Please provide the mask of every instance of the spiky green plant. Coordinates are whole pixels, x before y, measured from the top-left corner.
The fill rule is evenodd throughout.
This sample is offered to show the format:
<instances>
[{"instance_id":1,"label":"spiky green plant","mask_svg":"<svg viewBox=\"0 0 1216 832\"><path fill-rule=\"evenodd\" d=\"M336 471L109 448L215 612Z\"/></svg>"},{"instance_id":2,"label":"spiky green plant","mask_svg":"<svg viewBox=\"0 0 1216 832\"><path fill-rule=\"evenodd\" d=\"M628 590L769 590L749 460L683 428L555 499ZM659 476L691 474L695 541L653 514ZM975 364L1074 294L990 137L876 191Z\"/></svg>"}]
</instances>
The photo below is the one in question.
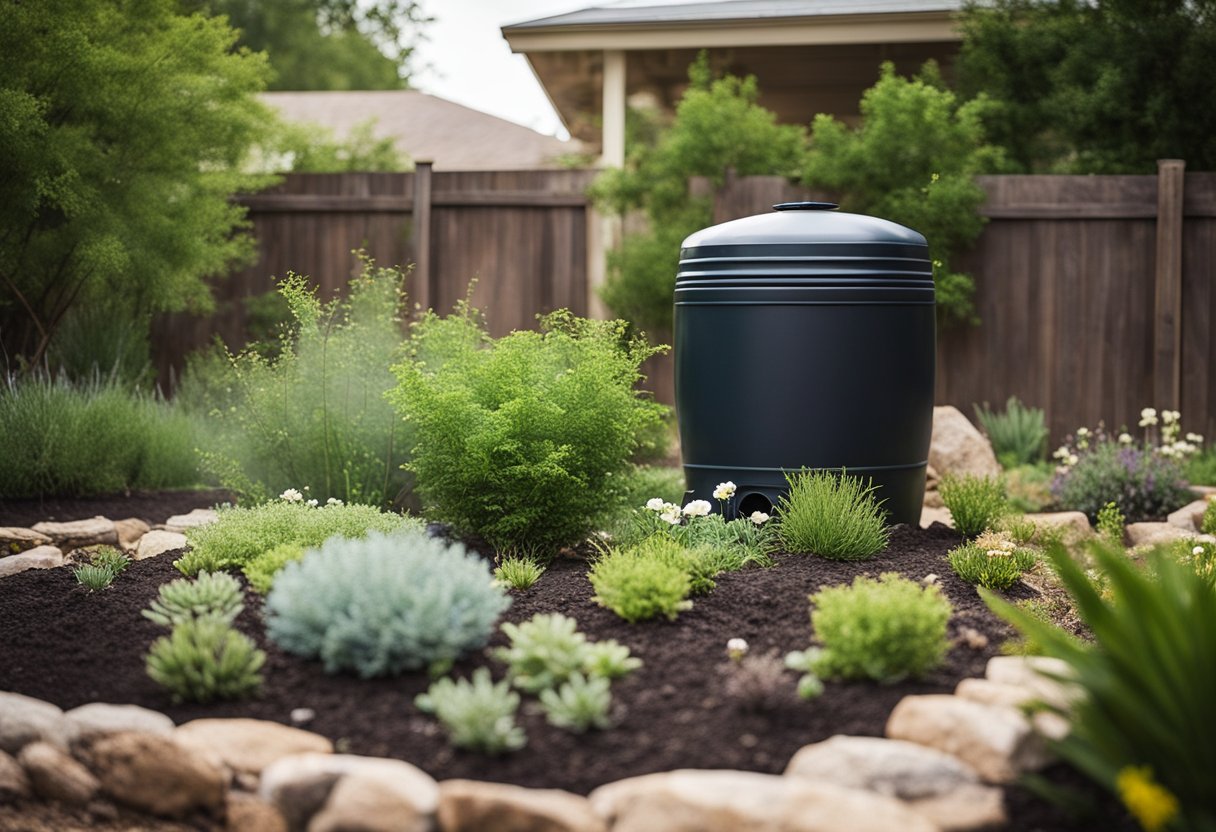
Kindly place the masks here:
<instances>
[{"instance_id":1,"label":"spiky green plant","mask_svg":"<svg viewBox=\"0 0 1216 832\"><path fill-rule=\"evenodd\" d=\"M529 588L540 578L544 571L543 567L533 559L525 557L508 556L503 558L499 565L494 569L494 576L500 582L516 590L525 590Z\"/></svg>"},{"instance_id":2,"label":"spiky green plant","mask_svg":"<svg viewBox=\"0 0 1216 832\"><path fill-rule=\"evenodd\" d=\"M1045 455L1045 444L1049 434L1043 409L1024 406L1016 397L1009 397L1004 413L989 410L987 403L975 406L976 415L991 443L995 455L1004 469L1041 462Z\"/></svg>"},{"instance_id":3,"label":"spiky green plant","mask_svg":"<svg viewBox=\"0 0 1216 832\"><path fill-rule=\"evenodd\" d=\"M1007 511L1007 500L1004 486L999 478L979 477L969 474L961 477L952 475L944 476L939 485L939 492L946 507L950 512L956 529L969 538L977 536L987 529L992 529Z\"/></svg>"},{"instance_id":4,"label":"spiky green plant","mask_svg":"<svg viewBox=\"0 0 1216 832\"><path fill-rule=\"evenodd\" d=\"M156 682L169 690L174 700L206 703L217 700L236 699L256 693L261 685L260 670L265 661L265 655L248 637L232 628L228 621L218 615L204 615L200 617L184 619L175 625L170 635L159 638L152 646L146 660L147 673Z\"/></svg>"},{"instance_id":5,"label":"spiky green plant","mask_svg":"<svg viewBox=\"0 0 1216 832\"><path fill-rule=\"evenodd\" d=\"M600 642L588 643L583 652L583 671L589 675L610 679L620 678L642 666L642 661L630 655L630 649L614 640L610 639Z\"/></svg>"},{"instance_id":6,"label":"spiky green plant","mask_svg":"<svg viewBox=\"0 0 1216 832\"><path fill-rule=\"evenodd\" d=\"M508 678L515 687L533 694L559 685L584 666L587 638L577 630L577 621L558 613L550 614L538 614L528 621L517 624L506 622L500 627L510 640L510 646L497 648L493 652L494 658L508 665Z\"/></svg>"},{"instance_id":7,"label":"spiky green plant","mask_svg":"<svg viewBox=\"0 0 1216 832\"><path fill-rule=\"evenodd\" d=\"M777 508L779 519L778 531L783 549L792 553L810 553L836 560L858 560L871 557L886 547L889 535L880 501L876 498L874 488L858 478L843 473L838 476L832 472L804 470L786 475L790 493L781 497Z\"/></svg>"},{"instance_id":8,"label":"spiky green plant","mask_svg":"<svg viewBox=\"0 0 1216 832\"><path fill-rule=\"evenodd\" d=\"M92 563L83 565L73 570L73 574L78 584L85 587L91 591L97 591L108 587L116 577L116 571L110 565L100 565Z\"/></svg>"}]
</instances>

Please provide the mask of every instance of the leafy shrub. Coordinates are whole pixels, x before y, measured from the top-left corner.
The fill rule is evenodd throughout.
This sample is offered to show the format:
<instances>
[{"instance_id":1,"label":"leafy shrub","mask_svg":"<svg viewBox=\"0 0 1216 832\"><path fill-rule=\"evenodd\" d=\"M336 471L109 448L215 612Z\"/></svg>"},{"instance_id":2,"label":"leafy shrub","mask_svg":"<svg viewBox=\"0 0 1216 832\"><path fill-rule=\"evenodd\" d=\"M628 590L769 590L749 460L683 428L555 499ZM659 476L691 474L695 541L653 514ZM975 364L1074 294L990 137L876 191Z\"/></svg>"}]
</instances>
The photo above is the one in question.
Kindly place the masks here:
<instances>
[{"instance_id":1,"label":"leafy shrub","mask_svg":"<svg viewBox=\"0 0 1216 832\"><path fill-rule=\"evenodd\" d=\"M142 612L143 616L165 627L174 627L181 623L208 616L216 618L228 624L232 624L243 609L243 593L237 580L230 575L223 573L202 573L192 580L180 578L159 587L158 596L147 609Z\"/></svg>"},{"instance_id":2,"label":"leafy shrub","mask_svg":"<svg viewBox=\"0 0 1216 832\"><path fill-rule=\"evenodd\" d=\"M1008 535L1015 544L1028 544L1037 536L1038 528L1034 521L1027 517L1015 513L1011 513L1003 516L997 523L997 530Z\"/></svg>"},{"instance_id":3,"label":"leafy shrub","mask_svg":"<svg viewBox=\"0 0 1216 832\"><path fill-rule=\"evenodd\" d=\"M108 587L118 574L112 566L89 563L73 569L73 574L78 584L83 586L93 592Z\"/></svg>"},{"instance_id":4,"label":"leafy shrub","mask_svg":"<svg viewBox=\"0 0 1216 832\"><path fill-rule=\"evenodd\" d=\"M275 581L265 603L268 636L286 651L308 659L321 658L328 673L349 670L364 678L399 674L404 671L443 665L486 643L497 618L510 604L509 596L494 583L484 562L459 544L451 545L415 530L390 536L375 533L362 540L332 538L300 560L287 564Z\"/></svg>"},{"instance_id":5,"label":"leafy shrub","mask_svg":"<svg viewBox=\"0 0 1216 832\"><path fill-rule=\"evenodd\" d=\"M543 317L540 332L517 331L495 341L487 336L476 313L463 306L446 320L429 313L412 328L407 361L393 368L401 382L389 395L417 433L410 469L417 475L419 493L436 518L453 524L459 531L480 535L502 550L528 546L552 549L578 541L590 531L615 478L625 473L640 430L661 418L664 407L640 397L634 389L640 363L660 350L628 336L626 323L582 320L562 310Z\"/></svg>"},{"instance_id":6,"label":"leafy shrub","mask_svg":"<svg viewBox=\"0 0 1216 832\"><path fill-rule=\"evenodd\" d=\"M1149 449L1100 440L1087 452L1079 454L1076 463L1064 469L1053 482L1052 490L1061 507L1084 512L1095 523L1099 510L1113 501L1129 523L1162 518L1189 501L1192 497L1184 482L1178 462Z\"/></svg>"},{"instance_id":7,"label":"leafy shrub","mask_svg":"<svg viewBox=\"0 0 1216 832\"><path fill-rule=\"evenodd\" d=\"M940 664L948 649L946 626L953 609L936 585L923 587L894 573L885 573L877 580L862 576L855 578L851 586L828 587L811 596L811 621L817 639L824 647L812 665L815 673L826 678L869 679L890 683L910 677L920 677Z\"/></svg>"},{"instance_id":8,"label":"leafy shrub","mask_svg":"<svg viewBox=\"0 0 1216 832\"><path fill-rule=\"evenodd\" d=\"M1108 502L1097 514L1097 533L1102 539L1115 546L1123 546L1125 531L1125 520L1116 503Z\"/></svg>"},{"instance_id":9,"label":"leafy shrub","mask_svg":"<svg viewBox=\"0 0 1216 832\"><path fill-rule=\"evenodd\" d=\"M514 721L521 699L506 680L494 684L487 668L477 668L472 675L472 681L443 678L433 683L425 694L417 696L414 702L421 711L435 714L447 731L453 745L490 754L496 754L521 748L526 744L526 734Z\"/></svg>"},{"instance_id":10,"label":"leafy shrub","mask_svg":"<svg viewBox=\"0 0 1216 832\"><path fill-rule=\"evenodd\" d=\"M789 493L780 498L778 506L780 541L785 550L794 553L812 553L835 560L857 560L871 557L886 547L889 533L885 525L885 517L873 488L863 484L859 478L843 474L839 477L829 471L804 471L787 475Z\"/></svg>"},{"instance_id":11,"label":"leafy shrub","mask_svg":"<svg viewBox=\"0 0 1216 832\"><path fill-rule=\"evenodd\" d=\"M300 544L289 543L278 546L264 552L245 564L242 570L251 588L261 595L267 594L273 586L274 579L286 564L301 559L306 549Z\"/></svg>"},{"instance_id":12,"label":"leafy shrub","mask_svg":"<svg viewBox=\"0 0 1216 832\"><path fill-rule=\"evenodd\" d=\"M240 698L257 692L261 684L260 670L265 661L265 654L255 646L251 639L233 629L228 621L217 615L204 615L200 617L185 619L175 625L169 636L159 638L152 646L147 658L147 673L156 682L169 690L175 700L205 703L217 700Z\"/></svg>"},{"instance_id":13,"label":"leafy shrub","mask_svg":"<svg viewBox=\"0 0 1216 832\"><path fill-rule=\"evenodd\" d=\"M275 351L256 343L234 356L223 349L194 361L184 377L178 397L206 424L207 467L234 491L252 490L249 499L307 486L313 497L382 506L401 500L408 488L408 477L401 469L414 439L383 395L394 383L389 364L401 346L402 272L392 268L378 268L366 258L361 276L351 280L348 298L322 304L304 278L293 274L278 284L292 315L292 325L285 329Z\"/></svg>"},{"instance_id":14,"label":"leafy shrub","mask_svg":"<svg viewBox=\"0 0 1216 832\"><path fill-rule=\"evenodd\" d=\"M133 489L157 489L193 486L200 481L192 436L193 426L181 409L150 394L127 388L112 380L97 377L77 384L35 375L20 379L8 377L0 388L0 436L5 437L5 450L0 456L0 498L21 498L41 496L75 496L118 493Z\"/></svg>"},{"instance_id":15,"label":"leafy shrub","mask_svg":"<svg viewBox=\"0 0 1216 832\"><path fill-rule=\"evenodd\" d=\"M1031 465L1045 459L1045 445L1049 432L1045 422L1045 414L1042 409L1026 407L1015 396L1007 400L1005 413L990 411L987 404L975 406L976 415L992 445L994 453L1004 468L1013 468L1022 465Z\"/></svg>"},{"instance_id":16,"label":"leafy shrub","mask_svg":"<svg viewBox=\"0 0 1216 832\"><path fill-rule=\"evenodd\" d=\"M536 614L530 620L519 624L507 622L501 626L510 641L510 647L495 648L493 657L509 665L508 680L517 688L532 694L548 689L555 689L577 673L608 679L618 678L641 666L641 661L630 656L629 648L615 641L589 642L577 628L576 620L556 614Z\"/></svg>"},{"instance_id":17,"label":"leafy shrub","mask_svg":"<svg viewBox=\"0 0 1216 832\"><path fill-rule=\"evenodd\" d=\"M953 571L961 578L969 583L999 591L1005 591L1018 582L1024 572L1035 564L1034 556L1025 550L1015 550L989 549L975 543L967 543L948 552L948 560Z\"/></svg>"},{"instance_id":18,"label":"leafy shrub","mask_svg":"<svg viewBox=\"0 0 1216 832\"><path fill-rule=\"evenodd\" d=\"M219 509L217 522L187 530L186 535L192 548L174 564L185 575L234 567L239 568L266 552L284 544L294 544L305 548L318 546L331 537L361 538L372 532L388 533L420 528L419 520L398 514L383 512L371 506L336 503L313 508L305 503L280 500L249 508L231 507Z\"/></svg>"},{"instance_id":19,"label":"leafy shrub","mask_svg":"<svg viewBox=\"0 0 1216 832\"><path fill-rule=\"evenodd\" d=\"M1207 731L1196 728L1206 724L1216 692L1216 598L1207 579L1160 551L1149 554L1150 570L1139 569L1119 547L1096 544L1089 549L1096 567L1107 577L1107 598L1061 545L1050 548L1047 555L1074 602L1078 614L1093 634L1093 643L1079 642L996 596L984 595L991 608L1044 648L1048 654L1065 660L1085 695L1071 705L1071 733L1057 745L1060 754L1114 794L1120 795L1119 780L1145 766L1176 810L1176 817L1162 817L1158 827L1194 830L1216 828L1216 797L1209 774L1216 766L1216 750Z\"/></svg>"},{"instance_id":20,"label":"leafy shrub","mask_svg":"<svg viewBox=\"0 0 1216 832\"><path fill-rule=\"evenodd\" d=\"M495 578L505 585L518 590L525 590L532 586L543 574L544 568L531 558L509 556L504 558L494 572Z\"/></svg>"},{"instance_id":21,"label":"leafy shrub","mask_svg":"<svg viewBox=\"0 0 1216 832\"><path fill-rule=\"evenodd\" d=\"M939 491L945 505L950 512L956 529L967 537L974 537L987 529L992 529L1008 510L1007 500L1003 484L998 478L978 477L969 474L962 477L951 475L944 476L939 485Z\"/></svg>"},{"instance_id":22,"label":"leafy shrub","mask_svg":"<svg viewBox=\"0 0 1216 832\"><path fill-rule=\"evenodd\" d=\"M594 601L609 609L628 622L634 623L661 615L673 621L681 611L691 608L691 602L685 600L692 590L692 581L687 570L687 561L681 559L647 556L652 547L643 544L638 547L609 550L596 561L588 577L595 591Z\"/></svg>"},{"instance_id":23,"label":"leafy shrub","mask_svg":"<svg viewBox=\"0 0 1216 832\"><path fill-rule=\"evenodd\" d=\"M582 733L591 728L604 729L610 726L609 712L612 702L609 679L585 675L576 672L557 688L541 690L539 698L549 723L557 727L576 733Z\"/></svg>"}]
</instances>

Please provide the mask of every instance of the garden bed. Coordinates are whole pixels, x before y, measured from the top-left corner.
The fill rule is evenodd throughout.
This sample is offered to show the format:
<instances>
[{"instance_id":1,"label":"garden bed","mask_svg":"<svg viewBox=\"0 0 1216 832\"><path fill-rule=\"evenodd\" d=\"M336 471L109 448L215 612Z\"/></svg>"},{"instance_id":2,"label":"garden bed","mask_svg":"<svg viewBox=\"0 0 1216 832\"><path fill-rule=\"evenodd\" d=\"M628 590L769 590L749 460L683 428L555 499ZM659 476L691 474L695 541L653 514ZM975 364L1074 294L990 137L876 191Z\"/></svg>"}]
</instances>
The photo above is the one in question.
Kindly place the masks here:
<instances>
[{"instance_id":1,"label":"garden bed","mask_svg":"<svg viewBox=\"0 0 1216 832\"><path fill-rule=\"evenodd\" d=\"M423 673L373 681L325 674L319 663L300 661L268 641L258 618L259 596L247 593L247 608L236 624L268 653L263 694L254 700L207 705L175 705L144 673L144 653L162 629L140 616L162 583L181 576L173 567L174 553L135 563L109 588L90 595L76 585L69 569L34 570L0 581L0 629L6 636L0 656L0 689L20 692L69 708L95 701L136 704L163 711L179 723L199 717L248 716L290 724L293 709L310 708L316 717L303 726L333 739L344 752L407 759L438 779L461 777L588 792L598 785L633 775L678 768L732 768L779 773L799 747L838 734L881 736L890 711L905 694L950 693L961 678L978 675L1012 631L988 611L973 589L951 573L944 554L961 539L953 530L936 524L926 530L896 527L887 550L869 561L845 564L807 556L777 555L775 567L720 575L717 588L674 621L629 625L592 602L585 561L560 558L532 588L514 595L506 620L522 621L539 612L560 612L575 618L591 640L618 639L646 663L643 668L615 684L616 728L578 736L549 727L539 713L520 714L530 742L522 751L496 758L451 749L432 718L419 712L412 701L430 682ZM943 666L923 680L889 685L830 682L821 698L809 703L796 698L792 672L786 697L773 710L751 714L721 693L726 640L744 637L755 651L802 649L811 641L807 596L824 584L848 583L856 575L897 571L917 581L935 573L954 609L949 632L956 640ZM1010 789L1011 828L1073 829L1020 789ZM480 655L456 666L457 675L488 663L498 676L504 668ZM986 646L960 637L966 627L987 638ZM1019 584L1010 595L1029 596L1032 592Z\"/></svg>"},{"instance_id":2,"label":"garden bed","mask_svg":"<svg viewBox=\"0 0 1216 832\"><path fill-rule=\"evenodd\" d=\"M137 517L151 525L163 524L170 516L188 513L196 508L211 508L232 498L229 492L217 489L198 490L171 490L136 492L125 494L78 498L58 497L0 500L0 526L27 527L40 522L66 522L102 516L115 520Z\"/></svg>"}]
</instances>

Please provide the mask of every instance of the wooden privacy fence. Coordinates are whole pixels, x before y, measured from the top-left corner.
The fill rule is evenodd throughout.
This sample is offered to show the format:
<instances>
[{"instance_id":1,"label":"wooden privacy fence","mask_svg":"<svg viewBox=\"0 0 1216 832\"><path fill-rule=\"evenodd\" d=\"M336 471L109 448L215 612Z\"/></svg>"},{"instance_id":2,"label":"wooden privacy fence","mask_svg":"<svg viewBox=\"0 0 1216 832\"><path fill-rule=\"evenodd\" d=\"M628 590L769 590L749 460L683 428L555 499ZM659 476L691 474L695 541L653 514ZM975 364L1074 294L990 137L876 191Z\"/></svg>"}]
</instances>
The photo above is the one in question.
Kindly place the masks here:
<instances>
[{"instance_id":1,"label":"wooden privacy fence","mask_svg":"<svg viewBox=\"0 0 1216 832\"><path fill-rule=\"evenodd\" d=\"M406 284L410 303L445 311L466 296L471 281L477 280L471 301L484 312L493 335L534 326L536 313L564 307L586 316L589 306L588 267L597 268L599 221L588 209L584 192L595 171L567 170L483 172L433 172L429 163L418 163L414 173L291 174L273 189L239 198L247 206L258 253L254 263L213 283L218 311L210 316L165 315L154 323L154 354L162 387L169 390L190 352L211 343L217 334L233 349L244 345L252 315L247 299L273 291L276 279L292 271L310 277L323 299L337 295L360 268L351 251L362 248L382 266L416 264Z\"/></svg>"}]
</instances>

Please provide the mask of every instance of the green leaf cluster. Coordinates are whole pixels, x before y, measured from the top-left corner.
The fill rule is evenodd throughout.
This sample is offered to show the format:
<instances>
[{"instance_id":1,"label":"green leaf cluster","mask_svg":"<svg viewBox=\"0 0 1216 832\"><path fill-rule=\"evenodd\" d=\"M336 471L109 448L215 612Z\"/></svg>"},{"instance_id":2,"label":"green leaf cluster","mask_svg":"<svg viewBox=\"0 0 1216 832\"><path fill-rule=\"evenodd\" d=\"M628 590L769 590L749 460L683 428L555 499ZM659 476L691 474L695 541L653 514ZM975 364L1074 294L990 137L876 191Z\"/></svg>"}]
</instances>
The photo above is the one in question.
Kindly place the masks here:
<instances>
[{"instance_id":1,"label":"green leaf cluster","mask_svg":"<svg viewBox=\"0 0 1216 832\"><path fill-rule=\"evenodd\" d=\"M956 529L968 538L974 537L986 530L995 528L995 524L1008 512L1008 504L1004 485L999 477L981 477L968 474L963 476L947 475L942 478L939 489L943 502L950 513Z\"/></svg>"},{"instance_id":2,"label":"green leaf cluster","mask_svg":"<svg viewBox=\"0 0 1216 832\"><path fill-rule=\"evenodd\" d=\"M539 695L541 705L550 724L575 733L583 733L592 728L605 729L612 725L609 714L612 703L610 679L575 672L558 687L542 690Z\"/></svg>"},{"instance_id":3,"label":"green leaf cluster","mask_svg":"<svg viewBox=\"0 0 1216 832\"><path fill-rule=\"evenodd\" d=\"M1014 395L1008 399L1004 413L990 410L987 404L975 406L976 417L992 445L994 454L1005 469L1041 462L1045 456L1045 447L1049 432L1045 420L1045 413L1042 409L1024 406Z\"/></svg>"},{"instance_id":4,"label":"green leaf cluster","mask_svg":"<svg viewBox=\"0 0 1216 832\"><path fill-rule=\"evenodd\" d=\"M1116 503L1110 501L1098 512L1096 527L1099 537L1111 545L1122 547L1124 540L1126 519Z\"/></svg>"},{"instance_id":5,"label":"green leaf cluster","mask_svg":"<svg viewBox=\"0 0 1216 832\"><path fill-rule=\"evenodd\" d=\"M422 711L435 714L448 732L452 745L493 755L516 750L526 746L526 735L514 719L520 703L520 695L513 691L507 679L493 684L489 669L482 667L472 673L472 680L443 678L433 683L426 692L415 698L415 704Z\"/></svg>"},{"instance_id":6,"label":"green leaf cluster","mask_svg":"<svg viewBox=\"0 0 1216 832\"><path fill-rule=\"evenodd\" d=\"M242 568L242 572L253 590L262 595L267 594L272 587L276 576L288 563L301 559L306 551L305 547L298 543L289 543L277 546L262 553L245 564Z\"/></svg>"},{"instance_id":7,"label":"green leaf cluster","mask_svg":"<svg viewBox=\"0 0 1216 832\"><path fill-rule=\"evenodd\" d=\"M174 626L169 636L160 638L152 645L146 660L147 673L155 681L170 691L174 701L206 703L218 700L236 699L255 694L261 687L260 671L266 658L249 637L235 630L222 618L212 614L182 621Z\"/></svg>"},{"instance_id":8,"label":"green leaf cluster","mask_svg":"<svg viewBox=\"0 0 1216 832\"><path fill-rule=\"evenodd\" d=\"M945 631L953 609L936 585L923 587L895 573L884 573L878 580L860 576L849 586L828 587L811 596L811 620L816 639L824 647L815 657L811 668L816 675L826 678L870 679L886 683L920 677L940 664L950 647Z\"/></svg>"},{"instance_id":9,"label":"green leaf cluster","mask_svg":"<svg viewBox=\"0 0 1216 832\"><path fill-rule=\"evenodd\" d=\"M497 648L492 653L494 658L508 665L508 678L514 686L527 693L536 694L544 690L556 689L577 673L609 680L623 676L641 666L641 661L629 655L629 648L611 639L600 642L589 642L583 633L578 631L576 621L559 613L534 615L530 620L517 624L507 622L501 625L510 642L509 646Z\"/></svg>"},{"instance_id":10,"label":"green leaf cluster","mask_svg":"<svg viewBox=\"0 0 1216 832\"><path fill-rule=\"evenodd\" d=\"M805 470L787 475L789 493L781 496L777 508L779 523L777 527L782 548L791 553L811 553L834 560L858 560L871 557L886 547L889 535L885 514L873 488L857 477L825 471Z\"/></svg>"},{"instance_id":11,"label":"green leaf cluster","mask_svg":"<svg viewBox=\"0 0 1216 832\"><path fill-rule=\"evenodd\" d=\"M203 572L194 579L179 579L163 585L159 588L158 596L142 614L151 621L166 627L172 627L206 616L217 618L227 624L233 623L244 607L241 586L235 578L225 573L211 573Z\"/></svg>"},{"instance_id":12,"label":"green leaf cluster","mask_svg":"<svg viewBox=\"0 0 1216 832\"><path fill-rule=\"evenodd\" d=\"M281 123L275 136L267 142L270 150L265 162L284 171L300 173L379 172L395 172L411 170L413 166L408 156L398 150L392 137L377 137L375 128L378 119L372 117L353 126L347 135L339 138L328 128L320 124Z\"/></svg>"},{"instance_id":13,"label":"green leaf cluster","mask_svg":"<svg viewBox=\"0 0 1216 832\"><path fill-rule=\"evenodd\" d=\"M392 535L375 533L360 541L334 537L299 560L287 564L277 577L265 603L268 636L285 651L309 659L321 659L327 672L353 671L363 678L397 675L408 670L448 665L469 651L485 645L499 616L512 603L505 591L494 582L484 561L460 544L448 544L421 531L408 531Z\"/></svg>"},{"instance_id":14,"label":"green leaf cluster","mask_svg":"<svg viewBox=\"0 0 1216 832\"><path fill-rule=\"evenodd\" d=\"M91 591L96 591L108 587L113 581L117 575L117 571L110 566L92 563L79 566L73 570L73 575L78 584L85 587Z\"/></svg>"},{"instance_id":15,"label":"green leaf cluster","mask_svg":"<svg viewBox=\"0 0 1216 832\"><path fill-rule=\"evenodd\" d=\"M1071 705L1071 733L1056 745L1060 755L1118 796L1120 775L1144 767L1177 802L1177 816L1168 828L1194 831L1216 829L1216 796L1208 773L1216 769L1216 747L1205 727L1216 692L1216 597L1209 579L1158 550L1147 557L1151 569L1140 569L1120 548L1098 543L1090 546L1091 559L1106 578L1107 594L1096 586L1063 546L1053 546L1046 552L1094 641L1080 642L1004 600L984 593L988 606L1053 655L1067 662L1085 695Z\"/></svg>"},{"instance_id":16,"label":"green leaf cluster","mask_svg":"<svg viewBox=\"0 0 1216 832\"><path fill-rule=\"evenodd\" d=\"M480 535L501 550L522 549L550 554L587 536L621 474L626 472L640 432L660 419L666 409L635 391L640 363L660 350L630 336L624 321L585 321L562 309L541 318L541 331L517 331L496 340L487 336L477 313L462 305L447 319L428 312L411 328L406 361L393 367L400 384L387 395L407 420L415 441L408 469L417 476L417 487L429 515L453 525L460 532Z\"/></svg>"}]
</instances>

